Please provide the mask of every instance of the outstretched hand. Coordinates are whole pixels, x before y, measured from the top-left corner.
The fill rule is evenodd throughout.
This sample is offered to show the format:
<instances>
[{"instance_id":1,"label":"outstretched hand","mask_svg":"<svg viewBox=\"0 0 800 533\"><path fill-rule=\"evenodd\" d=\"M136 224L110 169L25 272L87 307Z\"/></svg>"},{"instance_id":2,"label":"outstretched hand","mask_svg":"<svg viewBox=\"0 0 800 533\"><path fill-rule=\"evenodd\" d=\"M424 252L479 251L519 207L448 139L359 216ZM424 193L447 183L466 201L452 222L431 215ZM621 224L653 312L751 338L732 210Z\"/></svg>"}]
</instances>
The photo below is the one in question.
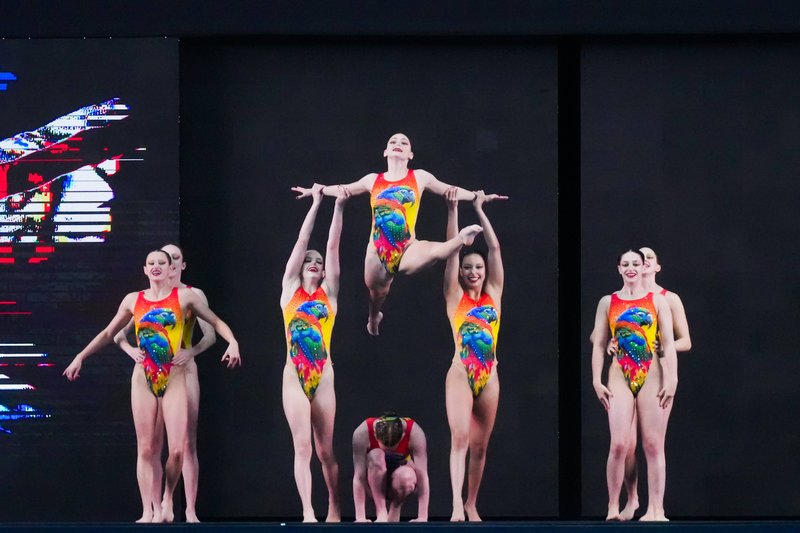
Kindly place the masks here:
<instances>
[{"instance_id":1,"label":"outstretched hand","mask_svg":"<svg viewBox=\"0 0 800 533\"><path fill-rule=\"evenodd\" d=\"M324 186L318 183L314 183L311 188L306 188L298 186L292 187L291 186L291 190L297 193L296 199L300 199L311 196L315 201L319 201L322 197L322 190Z\"/></svg>"},{"instance_id":2,"label":"outstretched hand","mask_svg":"<svg viewBox=\"0 0 800 533\"><path fill-rule=\"evenodd\" d=\"M479 207L485 203L488 203L497 200L507 200L509 196L494 194L485 194L483 190L479 190L477 191L473 191L475 197L473 200L473 204L476 208Z\"/></svg>"},{"instance_id":3,"label":"outstretched hand","mask_svg":"<svg viewBox=\"0 0 800 533\"><path fill-rule=\"evenodd\" d=\"M299 194L296 197L296 199L299 199L311 196L312 190L311 188L306 188L298 186L293 186L295 187L291 187L291 190Z\"/></svg>"}]
</instances>

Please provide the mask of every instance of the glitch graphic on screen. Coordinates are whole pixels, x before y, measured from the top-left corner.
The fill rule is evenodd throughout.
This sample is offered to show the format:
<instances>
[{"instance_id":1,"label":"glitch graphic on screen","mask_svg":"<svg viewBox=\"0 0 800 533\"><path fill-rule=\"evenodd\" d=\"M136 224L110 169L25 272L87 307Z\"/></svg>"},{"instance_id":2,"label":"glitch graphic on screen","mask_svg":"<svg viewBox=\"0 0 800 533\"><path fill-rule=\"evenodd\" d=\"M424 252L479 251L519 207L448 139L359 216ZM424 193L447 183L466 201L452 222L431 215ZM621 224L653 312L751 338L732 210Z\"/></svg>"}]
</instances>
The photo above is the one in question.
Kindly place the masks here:
<instances>
[{"instance_id":1,"label":"glitch graphic on screen","mask_svg":"<svg viewBox=\"0 0 800 533\"><path fill-rule=\"evenodd\" d=\"M113 392L123 390L132 364L128 357L109 348L89 361L78 383L69 383L61 374L71 358L110 322L123 295L145 287L141 267L145 252L178 238L178 170L177 43L153 39L0 41L0 152L0 439L14 443L17 455L60 446L106 445L124 440L132 430L121 423L103 427L95 422L109 411L120 412Z\"/></svg>"},{"instance_id":2,"label":"glitch graphic on screen","mask_svg":"<svg viewBox=\"0 0 800 533\"><path fill-rule=\"evenodd\" d=\"M114 98L107 101L79 108L31 131L22 132L0 141L0 265L16 263L17 259L14 254L16 243L35 244L33 255L24 259L31 264L47 261L55 252L57 244L76 242L104 242L106 234L113 229L110 202L114 197L113 190L107 179L118 172L123 161L132 161L110 145L106 145L101 137L91 137L92 130L108 127L128 117L129 106ZM28 366L40 368L53 367L52 363L47 362L47 353L37 352L35 342L0 343L6 349L0 355L0 364L10 375L0 373L0 391L16 391L35 390L36 386L13 379L15 369ZM34 406L23 403L13 406L0 403L0 421L30 418L47 418L49 414ZM0 302L2 314L27 314L13 308L15 301ZM8 433L12 431L0 425L0 431Z\"/></svg>"}]
</instances>

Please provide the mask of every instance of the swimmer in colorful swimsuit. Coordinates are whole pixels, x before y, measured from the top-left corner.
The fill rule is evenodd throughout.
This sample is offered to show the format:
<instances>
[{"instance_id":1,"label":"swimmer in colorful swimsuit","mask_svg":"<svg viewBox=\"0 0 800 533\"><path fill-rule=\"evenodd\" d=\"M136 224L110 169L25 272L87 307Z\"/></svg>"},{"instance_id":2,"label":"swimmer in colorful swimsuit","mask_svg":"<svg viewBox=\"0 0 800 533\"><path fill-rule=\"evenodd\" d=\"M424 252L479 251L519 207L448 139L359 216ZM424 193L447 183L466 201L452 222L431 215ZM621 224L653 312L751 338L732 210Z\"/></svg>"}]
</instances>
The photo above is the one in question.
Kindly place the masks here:
<instances>
[{"instance_id":1,"label":"swimmer in colorful swimsuit","mask_svg":"<svg viewBox=\"0 0 800 533\"><path fill-rule=\"evenodd\" d=\"M446 259L465 245L471 244L476 234L480 232L480 225L469 226L445 242L416 240L415 225L422 194L426 189L443 196L451 186L440 181L429 172L420 169L412 170L408 166L414 155L408 137L400 132L390 138L383 154L387 160L388 170L383 173L369 173L356 182L344 185L352 195L370 193L373 218L370 241L366 249L364 278L370 295L367 329L371 335L378 335L380 323L383 317L381 310L396 273L413 274L433 265L437 261ZM473 200L474 194L461 188L457 188L459 200ZM311 188L293 187L299 198L310 195ZM337 196L337 186L324 186L323 195Z\"/></svg>"},{"instance_id":2,"label":"swimmer in colorful swimsuit","mask_svg":"<svg viewBox=\"0 0 800 533\"><path fill-rule=\"evenodd\" d=\"M621 520L619 501L624 475L625 459L630 443L630 430L635 411L638 414L643 442L648 443L646 452L650 500L649 504L654 510L652 520L664 520L663 501L665 482L663 464L664 460L662 430L663 411L671 405L677 386L677 357L674 343L672 314L665 296L645 290L641 285L645 261L642 252L630 250L620 255L618 270L624 281L624 287L613 294L605 296L598 303L593 334L592 369L593 384L597 397L608 413L611 441L606 471L609 497L607 520ZM610 333L617 340L618 350L609 367L607 386L603 385L601 380ZM664 356L656 364L652 364L657 330L661 335L661 346Z\"/></svg>"},{"instance_id":3,"label":"swimmer in colorful swimsuit","mask_svg":"<svg viewBox=\"0 0 800 533\"><path fill-rule=\"evenodd\" d=\"M656 253L650 247L643 247L638 250L644 255L645 262L642 274L642 288L650 292L661 294L666 298L673 317L673 329L675 349L677 353L688 352L691 348L691 339L685 309L681 299L676 293L669 291L657 284L655 277L661 269ZM634 416L630 431L630 445L625 461L625 486L627 494L627 502L620 514L622 520L631 520L638 506L638 470L636 455L638 417L634 411ZM661 433L655 437L655 443L644 443L644 449L658 449L663 454L666 431L673 403L670 403L668 407L661 412ZM648 509L639 520L651 520L658 515L658 510L648 504ZM659 469L658 479L666 479L665 462L663 456L656 463ZM616 355L617 347L612 339L609 348L609 355ZM656 353L661 355L661 351L656 340ZM654 501L652 497L647 502Z\"/></svg>"},{"instance_id":4,"label":"swimmer in colorful swimsuit","mask_svg":"<svg viewBox=\"0 0 800 533\"><path fill-rule=\"evenodd\" d=\"M372 498L376 511L376 522L399 522L402 505L407 498L416 492L418 499L418 515L412 522L426 522L428 518L429 486L427 467L427 444L424 432L412 419L398 417L394 412L388 412L379 418L369 418L359 425L353 433L353 456L354 466L353 489L356 522L370 522L366 517L366 499L368 495Z\"/></svg>"},{"instance_id":5,"label":"swimmer in colorful swimsuit","mask_svg":"<svg viewBox=\"0 0 800 533\"><path fill-rule=\"evenodd\" d=\"M340 270L339 251L344 205L350 193L344 188L339 188L328 237L325 261L319 251L307 249L317 214L322 201L322 185L315 184L311 189L312 204L302 224L299 235L288 260L283 278L280 302L286 330L287 351L282 383L282 395L284 411L291 431L294 448L294 475L302 506L304 522L316 522L311 499L311 476L310 463L313 437L317 456L320 460L329 496L327 522L340 522L340 509L338 491L338 464L334 454L332 441L336 403L335 398L333 365L330 358L330 341L337 309Z\"/></svg>"},{"instance_id":6,"label":"swimmer in colorful swimsuit","mask_svg":"<svg viewBox=\"0 0 800 533\"><path fill-rule=\"evenodd\" d=\"M203 320L190 315L185 323L182 348L171 362L175 365L185 365L185 375L189 403L188 414L188 436L182 471L186 501L185 515L187 523L199 522L195 506L198 486L199 464L197 452L197 424L199 416L200 391L197 367L195 357L209 348L216 342L216 336L213 328ZM161 459L164 440L163 414L159 411L159 421L154 427L146 417L136 426L137 434L137 461L148 461L152 464L153 474L153 488L149 491L140 489L144 510L141 522L160 522L162 510L162 478ZM186 266L182 250L178 245L167 244L160 247L172 257L170 279L175 287L192 289L207 305L207 298L201 289L187 285L181 281L181 275ZM124 330L115 336L115 342L135 361L140 362L144 355L142 349L131 345L127 339L127 331L133 327L132 321ZM226 352L222 360L230 369L240 365L242 360ZM191 344L195 321L202 331L202 337L196 345ZM164 520L171 522L173 518L172 508L164 508ZM136 379L138 375L135 371L131 379ZM153 499L151 503L146 503L149 497ZM143 468L137 468L137 472L143 472ZM134 420L138 413L134 410Z\"/></svg>"},{"instance_id":7,"label":"swimmer in colorful swimsuit","mask_svg":"<svg viewBox=\"0 0 800 533\"><path fill-rule=\"evenodd\" d=\"M481 521L476 504L486 459L486 451L496 417L500 388L495 355L500 322L501 300L504 283L504 272L499 241L483 208L485 203L498 199L497 195L487 195L477 190L473 202L488 248L488 256L469 248L464 251L460 263L457 253L448 258L445 269L444 290L447 312L453 332L455 352L446 380L446 406L451 435L450 469L453 498L451 521L465 521L465 516L471 521ZM457 207L458 192L451 188L446 194L448 205L447 237L458 233ZM468 448L470 452L467 497L465 503L462 497L465 474L466 456Z\"/></svg>"},{"instance_id":8,"label":"swimmer in colorful swimsuit","mask_svg":"<svg viewBox=\"0 0 800 533\"><path fill-rule=\"evenodd\" d=\"M136 366L131 389L132 405L136 425L147 423L154 427L159 422L159 408L162 412L168 440L169 456L165 467L166 479L163 507L171 509L174 490L180 476L187 436L188 400L184 365L175 365L174 361L180 354L185 318L192 315L206 320L229 344L225 358L239 359L238 343L229 327L211 311L203 300L191 289L175 287L170 277L171 256L163 250L154 250L147 255L144 271L150 282L150 289L128 294L122 301L114 318L73 360L63 373L71 381L78 378L84 360L114 339L115 335L123 329L130 319L134 319L138 344L146 353ZM140 490L146 495L154 484L151 463L143 460L137 464L137 477L140 481ZM160 519L169 518L162 513ZM152 494L147 501L152 501Z\"/></svg>"}]
</instances>

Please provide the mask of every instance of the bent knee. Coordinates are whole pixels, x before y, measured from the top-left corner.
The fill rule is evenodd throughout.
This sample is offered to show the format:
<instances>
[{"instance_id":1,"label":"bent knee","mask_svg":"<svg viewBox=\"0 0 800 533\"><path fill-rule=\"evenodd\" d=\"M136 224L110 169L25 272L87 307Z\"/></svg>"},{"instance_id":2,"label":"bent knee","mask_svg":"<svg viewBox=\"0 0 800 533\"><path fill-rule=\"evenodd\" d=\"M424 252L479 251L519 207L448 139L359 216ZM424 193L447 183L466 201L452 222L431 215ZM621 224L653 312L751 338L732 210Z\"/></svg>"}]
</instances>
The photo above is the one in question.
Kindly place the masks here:
<instances>
[{"instance_id":1,"label":"bent knee","mask_svg":"<svg viewBox=\"0 0 800 533\"><path fill-rule=\"evenodd\" d=\"M370 294L373 299L386 297L390 290L390 286L391 285L373 281L373 283L368 283L368 287Z\"/></svg>"}]
</instances>

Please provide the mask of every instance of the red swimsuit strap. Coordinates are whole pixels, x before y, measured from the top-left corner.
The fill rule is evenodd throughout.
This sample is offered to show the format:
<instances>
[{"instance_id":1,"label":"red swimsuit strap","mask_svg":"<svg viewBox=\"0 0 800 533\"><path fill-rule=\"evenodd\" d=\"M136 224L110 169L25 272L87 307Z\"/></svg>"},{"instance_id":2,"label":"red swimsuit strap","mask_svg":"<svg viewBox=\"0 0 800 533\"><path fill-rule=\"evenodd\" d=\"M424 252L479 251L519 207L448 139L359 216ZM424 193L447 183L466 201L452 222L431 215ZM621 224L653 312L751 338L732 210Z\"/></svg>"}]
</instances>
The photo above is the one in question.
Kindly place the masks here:
<instances>
[{"instance_id":1,"label":"red swimsuit strap","mask_svg":"<svg viewBox=\"0 0 800 533\"><path fill-rule=\"evenodd\" d=\"M368 432L369 442L369 451L374 450L372 449L380 448L380 446L375 435L374 428L374 422L379 419L374 417L366 420Z\"/></svg>"},{"instance_id":2,"label":"red swimsuit strap","mask_svg":"<svg viewBox=\"0 0 800 533\"><path fill-rule=\"evenodd\" d=\"M403 418L406 422L406 429L403 436L397 446L395 452L400 454L404 456L408 456L409 452L410 436L412 427L414 423L413 419L407 418Z\"/></svg>"},{"instance_id":3,"label":"red swimsuit strap","mask_svg":"<svg viewBox=\"0 0 800 533\"><path fill-rule=\"evenodd\" d=\"M404 456L409 456L410 436L414 421L412 418L401 418L406 421L406 427L403 435L393 451ZM368 431L369 445L368 451L378 448L380 448L380 444L375 435L374 425L376 421L381 419L377 417L367 418L366 421Z\"/></svg>"}]
</instances>

